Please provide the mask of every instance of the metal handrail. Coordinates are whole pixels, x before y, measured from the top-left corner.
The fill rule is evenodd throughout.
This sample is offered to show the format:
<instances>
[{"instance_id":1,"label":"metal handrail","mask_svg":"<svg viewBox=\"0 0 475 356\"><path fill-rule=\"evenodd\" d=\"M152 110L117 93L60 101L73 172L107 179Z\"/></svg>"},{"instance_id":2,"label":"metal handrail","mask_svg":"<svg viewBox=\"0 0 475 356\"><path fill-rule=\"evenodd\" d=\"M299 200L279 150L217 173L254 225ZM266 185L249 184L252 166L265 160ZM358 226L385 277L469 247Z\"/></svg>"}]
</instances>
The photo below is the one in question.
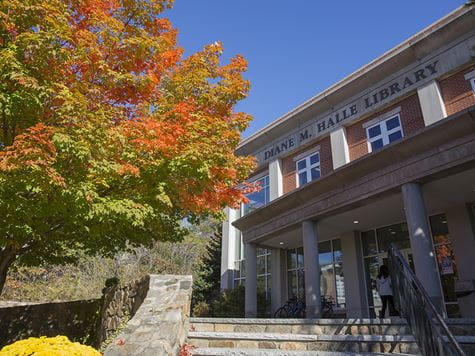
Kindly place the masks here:
<instances>
[{"instance_id":1,"label":"metal handrail","mask_svg":"<svg viewBox=\"0 0 475 356\"><path fill-rule=\"evenodd\" d=\"M442 317L437 311L430 298L419 280L409 266L407 262L395 244L391 243L388 252L389 267L392 284L393 293L400 310L401 316L405 317L413 333L417 343L423 355L428 356L444 356L451 355L465 356L464 352Z\"/></svg>"}]
</instances>

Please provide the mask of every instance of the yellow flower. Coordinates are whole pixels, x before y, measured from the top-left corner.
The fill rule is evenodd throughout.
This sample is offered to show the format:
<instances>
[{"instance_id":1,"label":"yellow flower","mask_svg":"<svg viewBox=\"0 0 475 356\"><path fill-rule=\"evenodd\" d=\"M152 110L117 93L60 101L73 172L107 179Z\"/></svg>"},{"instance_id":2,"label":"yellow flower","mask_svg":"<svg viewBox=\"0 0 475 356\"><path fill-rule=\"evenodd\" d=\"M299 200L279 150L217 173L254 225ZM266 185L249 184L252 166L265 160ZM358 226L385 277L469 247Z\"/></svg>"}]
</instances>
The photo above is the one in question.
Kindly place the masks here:
<instances>
[{"instance_id":1,"label":"yellow flower","mask_svg":"<svg viewBox=\"0 0 475 356\"><path fill-rule=\"evenodd\" d=\"M0 351L0 356L100 356L101 354L93 348L89 346L83 345L77 342L72 342L65 336L47 337L43 336L38 338L33 338L33 337L23 340L18 341L10 345L3 347Z\"/></svg>"}]
</instances>

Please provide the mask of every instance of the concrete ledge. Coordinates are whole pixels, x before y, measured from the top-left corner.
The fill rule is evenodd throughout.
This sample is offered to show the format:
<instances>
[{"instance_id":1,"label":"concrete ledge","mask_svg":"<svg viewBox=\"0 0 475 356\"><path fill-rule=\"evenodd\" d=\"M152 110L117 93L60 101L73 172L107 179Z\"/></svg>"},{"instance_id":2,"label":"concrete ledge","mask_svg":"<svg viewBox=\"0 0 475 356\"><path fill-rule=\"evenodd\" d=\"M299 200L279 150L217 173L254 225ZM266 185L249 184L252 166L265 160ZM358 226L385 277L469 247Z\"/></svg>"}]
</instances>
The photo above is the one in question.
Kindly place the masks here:
<instances>
[{"instance_id":1,"label":"concrete ledge","mask_svg":"<svg viewBox=\"0 0 475 356\"><path fill-rule=\"evenodd\" d=\"M382 342L387 343L397 342L412 343L416 341L412 335L322 335L300 334L268 333L244 333L232 332L228 333L224 332L188 332L188 339L207 339L248 340L256 340L289 341L315 341L348 342L369 342L378 343Z\"/></svg>"},{"instance_id":2,"label":"concrete ledge","mask_svg":"<svg viewBox=\"0 0 475 356\"><path fill-rule=\"evenodd\" d=\"M240 349L218 348L198 348L192 351L192 355L199 356L199 355L228 356L271 356L275 355L304 356L354 356L387 356L387 353L355 352L322 351L302 351L286 350L264 349ZM405 355L403 354L391 353L392 356Z\"/></svg>"},{"instance_id":3,"label":"concrete ledge","mask_svg":"<svg viewBox=\"0 0 475 356\"><path fill-rule=\"evenodd\" d=\"M190 318L190 323L203 323L226 324L271 324L314 325L343 325L347 326L356 325L407 325L406 319L401 318L389 318L381 319L375 318L371 319L367 318L355 319L289 319L278 319L274 318L270 319L260 318Z\"/></svg>"}]
</instances>

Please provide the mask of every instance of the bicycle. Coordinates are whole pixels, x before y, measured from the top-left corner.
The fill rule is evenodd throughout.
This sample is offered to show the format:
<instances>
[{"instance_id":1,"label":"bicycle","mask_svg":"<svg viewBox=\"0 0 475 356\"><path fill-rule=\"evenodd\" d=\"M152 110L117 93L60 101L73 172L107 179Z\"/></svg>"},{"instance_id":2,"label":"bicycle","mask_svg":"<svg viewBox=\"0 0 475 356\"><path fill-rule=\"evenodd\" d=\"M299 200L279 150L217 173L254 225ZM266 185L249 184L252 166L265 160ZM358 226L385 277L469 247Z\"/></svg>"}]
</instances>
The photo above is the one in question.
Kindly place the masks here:
<instances>
[{"instance_id":1,"label":"bicycle","mask_svg":"<svg viewBox=\"0 0 475 356\"><path fill-rule=\"evenodd\" d=\"M293 297L287 301L284 305L277 309L274 314L274 318L303 318L305 315L305 303L301 298Z\"/></svg>"},{"instance_id":2,"label":"bicycle","mask_svg":"<svg viewBox=\"0 0 475 356\"><path fill-rule=\"evenodd\" d=\"M321 298L321 309L322 317L324 317L324 318L329 316L332 315L333 311L333 306L334 304L332 296L326 295L322 295Z\"/></svg>"}]
</instances>

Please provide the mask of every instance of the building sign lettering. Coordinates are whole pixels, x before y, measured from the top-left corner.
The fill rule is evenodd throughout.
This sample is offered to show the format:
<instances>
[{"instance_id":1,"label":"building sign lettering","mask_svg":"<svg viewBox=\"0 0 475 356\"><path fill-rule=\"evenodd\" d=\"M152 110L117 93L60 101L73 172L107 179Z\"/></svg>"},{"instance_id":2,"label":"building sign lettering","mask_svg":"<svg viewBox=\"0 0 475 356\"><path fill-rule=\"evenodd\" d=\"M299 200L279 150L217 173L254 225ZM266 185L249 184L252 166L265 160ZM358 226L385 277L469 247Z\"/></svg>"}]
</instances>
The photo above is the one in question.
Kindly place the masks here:
<instances>
[{"instance_id":1,"label":"building sign lettering","mask_svg":"<svg viewBox=\"0 0 475 356\"><path fill-rule=\"evenodd\" d=\"M383 86L365 95L361 96L353 102L335 111L321 119L315 120L295 133L274 144L257 154L258 159L261 163L282 155L293 150L297 147L308 142L315 138L342 125L343 122L350 119L354 119L372 110L388 101L394 97L402 94L410 90L418 84L422 84L432 79L439 74L439 59L424 64L416 69L398 77L398 78Z\"/></svg>"}]
</instances>

